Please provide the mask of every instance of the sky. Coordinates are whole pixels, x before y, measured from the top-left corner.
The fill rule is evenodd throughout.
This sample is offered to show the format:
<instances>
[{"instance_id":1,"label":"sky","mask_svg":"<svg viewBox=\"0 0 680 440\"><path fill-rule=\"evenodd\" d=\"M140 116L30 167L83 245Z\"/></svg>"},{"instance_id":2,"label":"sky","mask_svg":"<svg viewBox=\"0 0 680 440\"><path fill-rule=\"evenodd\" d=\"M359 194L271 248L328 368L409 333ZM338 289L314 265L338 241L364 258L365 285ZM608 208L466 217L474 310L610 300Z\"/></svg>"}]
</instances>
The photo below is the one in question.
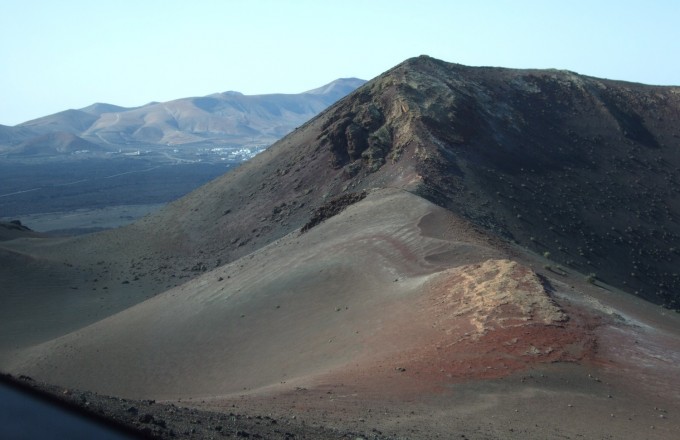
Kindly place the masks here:
<instances>
[{"instance_id":1,"label":"sky","mask_svg":"<svg viewBox=\"0 0 680 440\"><path fill-rule=\"evenodd\" d=\"M100 1L84 0L0 0L0 124L11 125L71 108L81 108L98 101L129 107L148 103L234 90L247 94L304 92L342 77L373 78L406 59L423 54L451 62L475 66L566 69L592 76L663 85L680 85L680 0L615 1L489 0L354 1L260 0L133 0Z\"/></svg>"}]
</instances>

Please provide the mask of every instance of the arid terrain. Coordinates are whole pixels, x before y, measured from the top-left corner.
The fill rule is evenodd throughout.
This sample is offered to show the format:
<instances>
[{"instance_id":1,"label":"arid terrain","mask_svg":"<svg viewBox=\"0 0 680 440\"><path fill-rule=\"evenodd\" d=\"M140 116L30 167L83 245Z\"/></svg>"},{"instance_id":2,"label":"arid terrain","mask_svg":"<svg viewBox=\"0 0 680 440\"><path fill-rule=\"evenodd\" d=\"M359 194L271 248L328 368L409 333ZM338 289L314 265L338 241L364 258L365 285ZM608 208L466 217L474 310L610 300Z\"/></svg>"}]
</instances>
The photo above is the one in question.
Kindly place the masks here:
<instances>
[{"instance_id":1,"label":"arid terrain","mask_svg":"<svg viewBox=\"0 0 680 440\"><path fill-rule=\"evenodd\" d=\"M81 109L71 109L22 123L12 127L0 125L0 157L31 159L37 157L66 156L70 155L99 157L107 154L149 150L191 157L197 148L225 150L231 147L254 147L271 144L365 82L356 78L342 78L315 89L296 94L245 95L234 90L201 97L182 98L166 102L152 102L138 107L128 108L105 103L96 103Z\"/></svg>"},{"instance_id":2,"label":"arid terrain","mask_svg":"<svg viewBox=\"0 0 680 440\"><path fill-rule=\"evenodd\" d=\"M602 80L564 71L464 67L423 56L410 59L364 85L245 164L131 225L88 235L46 238L9 226L0 247L1 308L0 313L0 370L60 393L96 399L98 411L157 436L187 438L260 436L264 438L673 439L680 430L680 279L676 273L680 263L680 89ZM227 426L225 416L260 422L243 427Z\"/></svg>"},{"instance_id":3,"label":"arid terrain","mask_svg":"<svg viewBox=\"0 0 680 440\"><path fill-rule=\"evenodd\" d=\"M235 92L219 93L203 97L185 98L131 108L99 103L78 110L70 109L10 127L0 125L0 221L22 220L33 221L28 215L40 214L38 221L32 223L32 228L41 232L76 233L92 232L121 224L126 224L140 217L99 221L83 211L124 209L135 212L152 211L148 205L164 204L177 199L248 160L365 82L355 78L344 78L300 94L245 95ZM74 222L62 222L63 218L71 218Z\"/></svg>"}]
</instances>

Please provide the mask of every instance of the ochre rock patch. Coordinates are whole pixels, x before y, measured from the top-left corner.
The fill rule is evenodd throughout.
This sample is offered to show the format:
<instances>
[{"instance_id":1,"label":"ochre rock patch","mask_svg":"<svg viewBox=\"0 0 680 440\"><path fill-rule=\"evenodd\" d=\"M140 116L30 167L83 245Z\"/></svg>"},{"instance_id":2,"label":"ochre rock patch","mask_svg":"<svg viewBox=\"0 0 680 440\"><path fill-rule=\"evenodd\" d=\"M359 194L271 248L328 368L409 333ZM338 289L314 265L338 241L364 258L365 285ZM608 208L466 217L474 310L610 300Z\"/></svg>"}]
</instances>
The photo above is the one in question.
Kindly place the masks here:
<instances>
[{"instance_id":1,"label":"ochre rock patch","mask_svg":"<svg viewBox=\"0 0 680 440\"><path fill-rule=\"evenodd\" d=\"M432 284L436 293L432 299L433 312L442 326L448 321L460 317L466 317L474 327L474 332L465 335L477 339L492 330L500 330L534 325L561 326L568 320L568 315L551 299L543 281L530 269L510 260L488 260L479 264L469 265L446 271Z\"/></svg>"},{"instance_id":2,"label":"ochre rock patch","mask_svg":"<svg viewBox=\"0 0 680 440\"><path fill-rule=\"evenodd\" d=\"M457 267L435 274L425 287L426 291L420 302L418 318L394 331L393 337L420 340L410 348L382 359L379 365L393 365L400 376L409 379L408 389L436 389L449 383L469 380L498 378L529 369L540 364L560 362L584 362L592 359L596 349L595 329L599 324L597 318L569 304L558 304L550 294L550 285L529 268L514 261L500 259Z\"/></svg>"},{"instance_id":3,"label":"ochre rock patch","mask_svg":"<svg viewBox=\"0 0 680 440\"><path fill-rule=\"evenodd\" d=\"M439 374L444 379L492 378L505 376L519 370L527 369L538 363L576 362L592 357L595 346L594 323L577 309L562 307L551 297L549 284L529 268L509 260L488 260L481 263L462 266L441 272L431 281L425 307L438 336L435 340L436 362L428 362L439 370L437 372L421 363L419 374Z\"/></svg>"}]
</instances>

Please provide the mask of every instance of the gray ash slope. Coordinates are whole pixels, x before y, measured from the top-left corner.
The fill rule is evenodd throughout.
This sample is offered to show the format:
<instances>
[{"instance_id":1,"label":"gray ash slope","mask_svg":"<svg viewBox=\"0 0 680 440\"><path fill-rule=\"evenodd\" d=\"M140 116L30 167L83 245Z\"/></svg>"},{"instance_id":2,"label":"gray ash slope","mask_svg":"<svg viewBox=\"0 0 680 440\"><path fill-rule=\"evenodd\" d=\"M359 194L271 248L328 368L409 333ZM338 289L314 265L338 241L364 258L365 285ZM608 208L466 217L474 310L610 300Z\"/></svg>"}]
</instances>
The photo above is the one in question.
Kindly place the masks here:
<instances>
[{"instance_id":1,"label":"gray ash slope","mask_svg":"<svg viewBox=\"0 0 680 440\"><path fill-rule=\"evenodd\" d=\"M214 397L205 404L225 413L236 404L247 413L289 416L293 409L308 421L333 420L344 429L369 423L401 439L410 424L414 439L459 431L485 437L547 438L551 435L634 438L647 437L652 422L659 437L678 431L671 416L677 404L677 317L635 298L590 286L579 274L595 273L602 280L677 309L678 225L678 89L587 78L569 72L465 67L419 56L374 79L249 162L140 221L124 228L73 238L11 239L0 243L0 363L11 371L73 388L144 399ZM538 326L533 314L521 315L529 327L506 327L517 334L491 330L487 342L479 339L454 347L468 332L468 316L461 327L448 286L460 285L459 271L483 282L483 293L504 293L488 279L504 267L490 260L513 253L534 269L541 262L486 232L549 255L569 273L537 269L555 288L555 299L571 319L553 327ZM548 375L514 376L496 383L477 379L512 364L512 355L548 367ZM470 271L466 258L491 264L489 272ZM447 391L435 397L428 386L445 383ZM543 296L547 286L527 267ZM193 412L181 410L179 420L195 420ZM110 416L127 407L111 403ZM571 357L577 347L586 347L583 357ZM543 388L548 376L559 388ZM441 267L429 263L442 255ZM423 273L435 276L422 285ZM457 376L469 385L450 383ZM352 351L365 348L366 359ZM430 403L417 409L421 396ZM449 209L436 208L421 196Z\"/></svg>"}]
</instances>

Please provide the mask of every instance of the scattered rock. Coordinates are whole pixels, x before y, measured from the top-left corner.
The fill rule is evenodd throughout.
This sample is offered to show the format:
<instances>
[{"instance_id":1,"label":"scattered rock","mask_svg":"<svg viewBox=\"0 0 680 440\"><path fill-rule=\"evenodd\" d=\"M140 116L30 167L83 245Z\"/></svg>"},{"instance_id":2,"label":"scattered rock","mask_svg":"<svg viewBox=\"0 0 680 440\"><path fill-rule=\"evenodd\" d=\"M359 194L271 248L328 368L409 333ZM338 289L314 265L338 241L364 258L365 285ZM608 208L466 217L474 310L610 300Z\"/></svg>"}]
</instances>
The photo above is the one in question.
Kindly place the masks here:
<instances>
[{"instance_id":1,"label":"scattered rock","mask_svg":"<svg viewBox=\"0 0 680 440\"><path fill-rule=\"evenodd\" d=\"M151 423L154 419L153 415L149 414L150 413L146 413L142 415L141 415L138 420L141 423Z\"/></svg>"}]
</instances>

